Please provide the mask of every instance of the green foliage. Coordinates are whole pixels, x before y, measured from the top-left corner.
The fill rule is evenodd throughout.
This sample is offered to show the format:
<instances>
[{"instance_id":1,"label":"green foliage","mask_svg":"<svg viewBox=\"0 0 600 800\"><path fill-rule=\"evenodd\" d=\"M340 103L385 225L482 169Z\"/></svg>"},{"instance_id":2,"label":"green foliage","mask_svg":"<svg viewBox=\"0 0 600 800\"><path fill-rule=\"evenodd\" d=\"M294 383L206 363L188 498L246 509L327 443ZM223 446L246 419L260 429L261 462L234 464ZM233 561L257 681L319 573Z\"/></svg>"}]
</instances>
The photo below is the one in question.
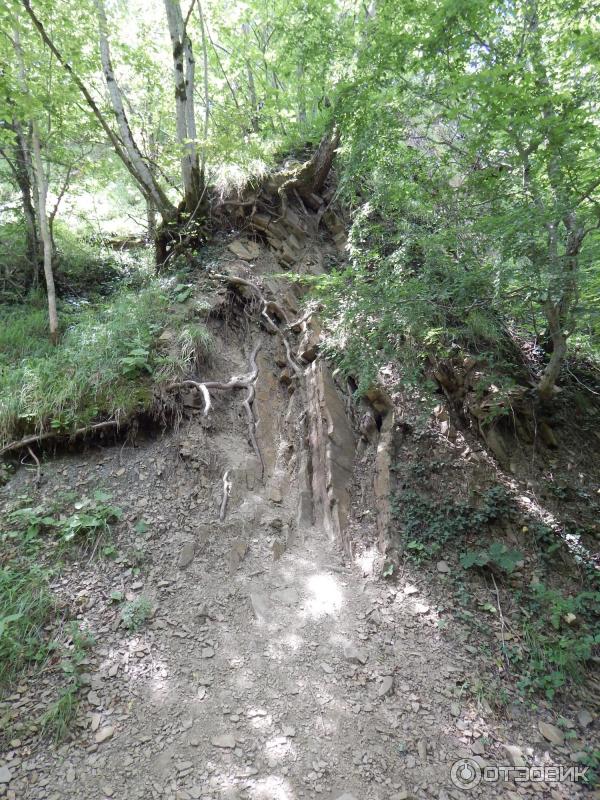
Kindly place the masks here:
<instances>
[{"instance_id":1,"label":"green foliage","mask_svg":"<svg viewBox=\"0 0 600 800\"><path fill-rule=\"evenodd\" d=\"M57 743L65 740L70 732L78 711L79 705L78 686L71 684L62 690L57 700L52 703L41 717L40 724L43 735L49 736Z\"/></svg>"},{"instance_id":2,"label":"green foliage","mask_svg":"<svg viewBox=\"0 0 600 800\"><path fill-rule=\"evenodd\" d=\"M543 692L550 700L561 689L570 683L578 683L584 678L588 662L600 644L600 633L597 628L600 617L600 592L585 592L569 596L541 584L535 584L530 595L522 600L525 619L523 624L524 638L523 643L507 649L507 655L520 675L519 688L526 693Z\"/></svg>"},{"instance_id":3,"label":"green foliage","mask_svg":"<svg viewBox=\"0 0 600 800\"><path fill-rule=\"evenodd\" d=\"M600 783L600 749L594 748L588 745L584 751L585 754L579 763L589 768L584 780L584 784L594 787L598 786Z\"/></svg>"},{"instance_id":4,"label":"green foliage","mask_svg":"<svg viewBox=\"0 0 600 800\"><path fill-rule=\"evenodd\" d=\"M13 311L5 312L5 335L13 354L0 360L0 446L27 433L56 429L67 432L100 419L122 418L151 407L151 389L149 384L140 379L140 373L151 373L160 362L155 342L167 317L169 297L160 287L151 285L139 292L124 292L99 307L87 308L79 312L55 349L50 349L45 331L33 325L27 337L29 317L27 308L21 309L22 320L13 325L18 315ZM41 319L36 309L33 313L33 322Z\"/></svg>"},{"instance_id":5,"label":"green foliage","mask_svg":"<svg viewBox=\"0 0 600 800\"><path fill-rule=\"evenodd\" d=\"M407 555L419 563L433 559L449 544L464 541L468 535L480 534L485 527L508 512L507 502L508 494L502 486L493 486L484 493L478 506L444 500L431 500L412 490L407 490L395 495L392 500L393 513L399 524L399 534L406 548Z\"/></svg>"},{"instance_id":6,"label":"green foliage","mask_svg":"<svg viewBox=\"0 0 600 800\"><path fill-rule=\"evenodd\" d=\"M179 359L179 363L182 371L194 371L202 365L210 364L216 345L216 344L213 336L203 323L195 322L184 325L178 333L178 342L180 354Z\"/></svg>"},{"instance_id":7,"label":"green foliage","mask_svg":"<svg viewBox=\"0 0 600 800\"><path fill-rule=\"evenodd\" d=\"M141 596L127 603L121 608L121 623L127 629L133 631L137 630L144 625L150 616L152 611L152 605L149 599L143 596Z\"/></svg>"},{"instance_id":8,"label":"green foliage","mask_svg":"<svg viewBox=\"0 0 600 800\"><path fill-rule=\"evenodd\" d=\"M515 549L508 548L504 542L495 541L484 549L476 550L469 550L459 556L459 560L463 568L467 569L474 566L481 567L494 567L505 573L511 573L519 563L523 561L524 556L521 552Z\"/></svg>"},{"instance_id":9,"label":"green foliage","mask_svg":"<svg viewBox=\"0 0 600 800\"><path fill-rule=\"evenodd\" d=\"M109 524L119 519L122 511L109 503L110 495L98 489L91 497L85 497L73 503L73 512L67 514L62 503L58 502L50 506L21 507L7 514L3 539L14 541L26 550L39 543L44 533L53 536L59 544L66 545L96 537L109 531Z\"/></svg>"},{"instance_id":10,"label":"green foliage","mask_svg":"<svg viewBox=\"0 0 600 800\"><path fill-rule=\"evenodd\" d=\"M0 567L0 686L3 686L29 664L33 662L38 663L45 659L48 651L47 639L43 629L51 617L54 607L54 603L47 586L48 575L46 571L33 563L14 561Z\"/></svg>"},{"instance_id":11,"label":"green foliage","mask_svg":"<svg viewBox=\"0 0 600 800\"><path fill-rule=\"evenodd\" d=\"M79 691L82 685L81 676L84 666L87 662L87 652L95 643L94 638L85 630L80 628L77 623L72 622L67 626L68 642L61 644L53 642L49 648L59 652L61 656L60 667L67 680L67 684L61 690L58 698L48 708L41 717L40 726L43 734L52 737L55 742L60 742L67 738L79 709Z\"/></svg>"}]
</instances>

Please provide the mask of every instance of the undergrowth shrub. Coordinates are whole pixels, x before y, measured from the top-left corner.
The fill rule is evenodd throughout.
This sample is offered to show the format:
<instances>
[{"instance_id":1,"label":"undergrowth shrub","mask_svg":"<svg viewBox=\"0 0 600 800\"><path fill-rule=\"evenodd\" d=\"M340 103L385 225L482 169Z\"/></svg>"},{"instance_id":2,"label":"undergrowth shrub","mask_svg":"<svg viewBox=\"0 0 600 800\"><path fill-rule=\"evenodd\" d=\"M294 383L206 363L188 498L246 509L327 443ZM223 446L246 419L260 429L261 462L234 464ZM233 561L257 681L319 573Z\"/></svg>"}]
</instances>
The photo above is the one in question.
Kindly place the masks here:
<instances>
[{"instance_id":1,"label":"undergrowth shrub","mask_svg":"<svg viewBox=\"0 0 600 800\"><path fill-rule=\"evenodd\" d=\"M571 683L579 683L584 679L590 660L600 647L600 591L587 591L569 595L540 583L536 583L520 599L523 635L521 641L507 648L507 656L519 675L519 689L525 693L543 692L550 700L561 689Z\"/></svg>"},{"instance_id":2,"label":"undergrowth shrub","mask_svg":"<svg viewBox=\"0 0 600 800\"><path fill-rule=\"evenodd\" d=\"M123 418L149 407L152 399L151 385L143 376L152 373L159 363L159 355L154 343L166 320L169 301L167 292L156 286L150 286L140 291L123 293L101 306L83 309L73 318L57 347L49 346L40 313L37 309L25 312L20 321L15 310L0 312L4 323L2 336L7 348L0 360L0 446L23 434L54 429L68 431L91 423L98 419Z\"/></svg>"},{"instance_id":3,"label":"undergrowth shrub","mask_svg":"<svg viewBox=\"0 0 600 800\"><path fill-rule=\"evenodd\" d=\"M411 489L396 493L392 499L392 512L398 523L398 534L408 556L418 564L433 559L450 543L463 542L468 535L479 531L485 526L505 515L508 511L507 503L508 494L502 486L492 486L483 493L480 504L476 506L463 502L452 502L445 499L437 501L430 499Z\"/></svg>"}]
</instances>

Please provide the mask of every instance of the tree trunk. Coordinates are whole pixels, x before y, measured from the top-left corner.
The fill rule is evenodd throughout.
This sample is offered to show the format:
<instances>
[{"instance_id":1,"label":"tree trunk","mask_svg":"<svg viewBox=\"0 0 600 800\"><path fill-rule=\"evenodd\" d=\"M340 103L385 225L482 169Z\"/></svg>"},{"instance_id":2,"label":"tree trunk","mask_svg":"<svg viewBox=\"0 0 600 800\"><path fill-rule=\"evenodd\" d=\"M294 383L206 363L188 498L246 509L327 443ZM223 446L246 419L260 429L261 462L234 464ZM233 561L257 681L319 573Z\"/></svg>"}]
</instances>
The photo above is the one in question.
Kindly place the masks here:
<instances>
[{"instance_id":1,"label":"tree trunk","mask_svg":"<svg viewBox=\"0 0 600 800\"><path fill-rule=\"evenodd\" d=\"M304 74L305 72L303 63L298 63L296 67L297 101L297 123L300 125L305 124L307 120Z\"/></svg>"},{"instance_id":2,"label":"tree trunk","mask_svg":"<svg viewBox=\"0 0 600 800\"><path fill-rule=\"evenodd\" d=\"M197 148L197 137L194 104L195 65L191 41L183 19L179 0L164 0L165 7L172 47L175 89L176 113L176 129L178 141L181 151L181 169L184 194L184 203L186 211L190 214L197 212L203 192Z\"/></svg>"},{"instance_id":3,"label":"tree trunk","mask_svg":"<svg viewBox=\"0 0 600 800\"><path fill-rule=\"evenodd\" d=\"M156 238L157 228L157 224L156 209L154 203L150 200L146 199L146 206L147 230L146 238L148 242L154 242Z\"/></svg>"},{"instance_id":4,"label":"tree trunk","mask_svg":"<svg viewBox=\"0 0 600 800\"><path fill-rule=\"evenodd\" d=\"M43 246L43 262L47 293L49 317L50 336L53 343L56 344L58 340L58 318L56 304L56 296L53 272L53 248L47 213L47 180L42 161L40 141L36 122L34 121L32 127L32 136L34 171L38 197L38 209L39 225Z\"/></svg>"},{"instance_id":5,"label":"tree trunk","mask_svg":"<svg viewBox=\"0 0 600 800\"><path fill-rule=\"evenodd\" d=\"M208 74L208 59L207 34L201 0L197 0L197 5L199 14L201 30L201 37L203 60L203 75L204 97L205 112L204 117L203 138L201 147L200 170L200 175L203 185L205 181L206 151L208 138L209 124L210 104Z\"/></svg>"},{"instance_id":6,"label":"tree trunk","mask_svg":"<svg viewBox=\"0 0 600 800\"><path fill-rule=\"evenodd\" d=\"M36 222L35 205L33 199L33 188L32 184L33 172L30 150L25 133L20 123L15 122L15 175L21 195L26 234L26 256L31 268L31 283L36 287L39 280L39 273L41 249Z\"/></svg>"},{"instance_id":7,"label":"tree trunk","mask_svg":"<svg viewBox=\"0 0 600 800\"><path fill-rule=\"evenodd\" d=\"M108 39L108 25L103 0L94 0L99 24L99 40L101 60L103 70L125 155L129 163L131 172L136 176L137 182L145 198L152 201L165 219L173 219L176 215L176 210L156 181L133 136L127 115L125 111L122 95L114 74Z\"/></svg>"},{"instance_id":8,"label":"tree trunk","mask_svg":"<svg viewBox=\"0 0 600 800\"><path fill-rule=\"evenodd\" d=\"M544 402L550 401L554 395L555 391L555 385L560 373L561 367L567 352L567 337L564 332L561 323L559 304L548 301L546 305L545 310L549 326L549 331L552 343L552 353L549 362L544 371L537 388L539 398Z\"/></svg>"},{"instance_id":9,"label":"tree trunk","mask_svg":"<svg viewBox=\"0 0 600 800\"><path fill-rule=\"evenodd\" d=\"M112 145L116 153L132 176L136 184L145 198L152 197L156 203L157 208L166 222L177 220L177 208L170 202L161 188L155 181L148 182L143 158L133 140L126 116L121 117L121 123L125 124L125 132L131 140L130 144L133 148L135 157L133 162L124 142L114 132L89 91L83 82L74 71L71 64L65 58L48 34L42 22L32 9L30 0L21 0L23 7L46 45L56 58L58 62L69 75L85 99L87 103ZM97 7L104 11L101 0L95 0ZM109 54L108 47L108 42L105 35L106 50ZM112 68L109 55L109 65L112 73ZM120 98L118 86L116 95ZM141 171L137 170L141 162Z\"/></svg>"}]
</instances>

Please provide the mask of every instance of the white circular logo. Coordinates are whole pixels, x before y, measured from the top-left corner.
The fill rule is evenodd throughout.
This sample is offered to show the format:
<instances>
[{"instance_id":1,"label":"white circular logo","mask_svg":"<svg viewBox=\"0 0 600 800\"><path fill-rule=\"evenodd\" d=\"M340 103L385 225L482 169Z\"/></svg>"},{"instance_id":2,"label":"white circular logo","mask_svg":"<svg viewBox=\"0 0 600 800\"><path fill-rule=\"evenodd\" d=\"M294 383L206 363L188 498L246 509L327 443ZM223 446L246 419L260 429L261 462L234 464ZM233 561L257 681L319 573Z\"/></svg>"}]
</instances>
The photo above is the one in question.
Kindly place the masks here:
<instances>
[{"instance_id":1,"label":"white circular logo","mask_svg":"<svg viewBox=\"0 0 600 800\"><path fill-rule=\"evenodd\" d=\"M460 789L473 789L482 781L482 773L480 765L473 758L464 758L453 763L451 770L451 780L454 786Z\"/></svg>"}]
</instances>

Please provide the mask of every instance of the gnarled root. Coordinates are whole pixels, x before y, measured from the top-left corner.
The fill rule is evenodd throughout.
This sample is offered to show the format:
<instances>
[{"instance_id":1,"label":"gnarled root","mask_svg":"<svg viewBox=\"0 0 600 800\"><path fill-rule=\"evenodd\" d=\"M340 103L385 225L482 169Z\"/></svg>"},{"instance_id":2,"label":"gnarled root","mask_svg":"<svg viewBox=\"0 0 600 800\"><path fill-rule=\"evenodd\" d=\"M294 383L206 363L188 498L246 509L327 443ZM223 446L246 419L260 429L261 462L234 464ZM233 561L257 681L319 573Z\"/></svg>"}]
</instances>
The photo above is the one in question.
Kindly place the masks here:
<instances>
[{"instance_id":1,"label":"gnarled root","mask_svg":"<svg viewBox=\"0 0 600 800\"><path fill-rule=\"evenodd\" d=\"M255 386L259 371L257 357L261 347L260 341L252 350L249 360L250 372L242 376L233 376L228 382L216 381L207 381L201 382L193 380L186 380L171 384L166 387L167 391L174 391L188 387L195 388L202 394L204 401L204 416L208 416L212 406L210 390L229 390L239 388L248 388L248 393L242 405L246 413L250 441L261 465L261 480L264 476L264 463L256 437L256 421L253 410L253 405L255 394Z\"/></svg>"}]
</instances>

